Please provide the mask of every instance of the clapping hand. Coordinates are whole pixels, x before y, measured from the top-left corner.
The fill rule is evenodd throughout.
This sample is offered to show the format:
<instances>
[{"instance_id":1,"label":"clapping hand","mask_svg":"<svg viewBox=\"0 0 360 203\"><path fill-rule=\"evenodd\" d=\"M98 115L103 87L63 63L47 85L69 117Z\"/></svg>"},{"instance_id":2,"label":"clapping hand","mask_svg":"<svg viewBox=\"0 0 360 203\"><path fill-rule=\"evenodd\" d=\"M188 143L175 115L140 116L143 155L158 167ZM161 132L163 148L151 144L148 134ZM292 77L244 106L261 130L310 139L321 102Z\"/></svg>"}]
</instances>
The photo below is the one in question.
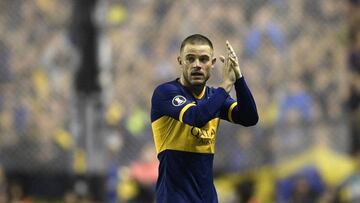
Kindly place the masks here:
<instances>
[{"instance_id":1,"label":"clapping hand","mask_svg":"<svg viewBox=\"0 0 360 203\"><path fill-rule=\"evenodd\" d=\"M226 57L222 56L220 56L220 61L224 64L222 70L223 82L221 86L222 87L228 92L231 90L231 86L235 83L236 79L238 79L242 77L242 76L240 68L237 57L234 50L228 41L226 41L227 51L227 55Z\"/></svg>"},{"instance_id":2,"label":"clapping hand","mask_svg":"<svg viewBox=\"0 0 360 203\"><path fill-rule=\"evenodd\" d=\"M238 79L242 77L241 70L239 65L238 58L234 50L229 42L230 41L226 41L227 51L227 57L225 58L224 56L220 56L220 60L224 63L224 66L227 66L233 70L235 74L236 79ZM225 67L223 68L227 69Z\"/></svg>"}]
</instances>

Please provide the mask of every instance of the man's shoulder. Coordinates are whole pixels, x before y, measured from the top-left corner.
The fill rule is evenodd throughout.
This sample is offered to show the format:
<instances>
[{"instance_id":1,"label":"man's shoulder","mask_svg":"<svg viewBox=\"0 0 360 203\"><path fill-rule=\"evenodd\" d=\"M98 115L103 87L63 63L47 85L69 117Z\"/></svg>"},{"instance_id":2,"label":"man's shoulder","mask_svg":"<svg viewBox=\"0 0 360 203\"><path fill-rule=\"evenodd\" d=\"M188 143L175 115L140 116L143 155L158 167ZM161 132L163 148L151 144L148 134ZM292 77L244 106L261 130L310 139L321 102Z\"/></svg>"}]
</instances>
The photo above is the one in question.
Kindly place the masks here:
<instances>
[{"instance_id":1,"label":"man's shoulder","mask_svg":"<svg viewBox=\"0 0 360 203\"><path fill-rule=\"evenodd\" d=\"M159 85L155 88L154 93L157 92L164 92L178 90L180 89L180 87L177 81L175 80L171 80L173 81L170 81L163 83Z\"/></svg>"},{"instance_id":2,"label":"man's shoulder","mask_svg":"<svg viewBox=\"0 0 360 203\"><path fill-rule=\"evenodd\" d=\"M216 87L210 86L206 85L208 86L206 86L209 91L213 91L217 89Z\"/></svg>"},{"instance_id":3,"label":"man's shoulder","mask_svg":"<svg viewBox=\"0 0 360 203\"><path fill-rule=\"evenodd\" d=\"M217 88L211 86L207 86L207 90L208 94L213 94Z\"/></svg>"}]
</instances>

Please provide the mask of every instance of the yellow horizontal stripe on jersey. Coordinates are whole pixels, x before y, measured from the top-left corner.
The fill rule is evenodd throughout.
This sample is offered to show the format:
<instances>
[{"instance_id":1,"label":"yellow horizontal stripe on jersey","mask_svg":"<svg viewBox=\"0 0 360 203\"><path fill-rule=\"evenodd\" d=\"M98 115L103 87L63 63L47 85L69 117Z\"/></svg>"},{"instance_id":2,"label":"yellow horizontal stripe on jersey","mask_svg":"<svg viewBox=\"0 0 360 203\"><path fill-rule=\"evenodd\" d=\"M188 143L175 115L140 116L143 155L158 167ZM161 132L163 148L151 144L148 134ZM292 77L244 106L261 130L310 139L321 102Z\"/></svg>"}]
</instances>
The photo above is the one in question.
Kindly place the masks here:
<instances>
[{"instance_id":1,"label":"yellow horizontal stripe on jersey","mask_svg":"<svg viewBox=\"0 0 360 203\"><path fill-rule=\"evenodd\" d=\"M169 116L164 116L152 122L152 128L156 150L158 154L159 153L167 149L190 152L199 153L215 153L215 141L219 123L220 119L219 118L215 118L209 121L204 127L200 128L195 127L181 122Z\"/></svg>"},{"instance_id":2,"label":"yellow horizontal stripe on jersey","mask_svg":"<svg viewBox=\"0 0 360 203\"><path fill-rule=\"evenodd\" d=\"M194 103L190 103L190 104L185 105L180 112L179 117L179 121L182 122L183 122L183 116L187 109L191 107L191 106L195 106L195 104Z\"/></svg>"},{"instance_id":3,"label":"yellow horizontal stripe on jersey","mask_svg":"<svg viewBox=\"0 0 360 203\"><path fill-rule=\"evenodd\" d=\"M232 103L232 104L229 108L228 113L228 117L229 121L233 122L234 123L233 119L232 118L232 111L235 107L237 104L237 102L236 102Z\"/></svg>"}]
</instances>

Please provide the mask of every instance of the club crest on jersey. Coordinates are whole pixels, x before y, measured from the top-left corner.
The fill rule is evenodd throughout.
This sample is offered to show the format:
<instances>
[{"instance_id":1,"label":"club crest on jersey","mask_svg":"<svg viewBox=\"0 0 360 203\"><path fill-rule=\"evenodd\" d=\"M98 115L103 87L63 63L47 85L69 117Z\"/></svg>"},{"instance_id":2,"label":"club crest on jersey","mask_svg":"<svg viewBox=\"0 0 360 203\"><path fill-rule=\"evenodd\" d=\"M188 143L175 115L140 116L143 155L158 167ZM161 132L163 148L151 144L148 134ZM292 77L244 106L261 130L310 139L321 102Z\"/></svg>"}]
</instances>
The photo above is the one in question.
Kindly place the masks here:
<instances>
[{"instance_id":1,"label":"club crest on jersey","mask_svg":"<svg viewBox=\"0 0 360 203\"><path fill-rule=\"evenodd\" d=\"M175 106L180 106L186 102L186 98L184 96L179 95L175 96L172 100L172 104Z\"/></svg>"}]
</instances>

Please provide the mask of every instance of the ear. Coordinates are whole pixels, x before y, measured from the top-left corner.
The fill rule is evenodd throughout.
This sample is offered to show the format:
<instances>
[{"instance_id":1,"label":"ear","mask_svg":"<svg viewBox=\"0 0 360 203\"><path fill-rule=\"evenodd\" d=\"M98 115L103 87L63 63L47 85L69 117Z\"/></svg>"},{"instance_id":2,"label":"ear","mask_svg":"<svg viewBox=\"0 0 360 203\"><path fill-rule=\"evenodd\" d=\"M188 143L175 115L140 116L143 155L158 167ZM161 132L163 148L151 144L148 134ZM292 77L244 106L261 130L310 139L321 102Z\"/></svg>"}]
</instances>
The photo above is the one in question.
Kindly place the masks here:
<instances>
[{"instance_id":1,"label":"ear","mask_svg":"<svg viewBox=\"0 0 360 203\"><path fill-rule=\"evenodd\" d=\"M215 65L216 61L216 57L214 57L211 62L212 63L212 67Z\"/></svg>"},{"instance_id":2,"label":"ear","mask_svg":"<svg viewBox=\"0 0 360 203\"><path fill-rule=\"evenodd\" d=\"M181 65L182 65L181 57L179 56L178 55L177 60L180 66Z\"/></svg>"}]
</instances>

